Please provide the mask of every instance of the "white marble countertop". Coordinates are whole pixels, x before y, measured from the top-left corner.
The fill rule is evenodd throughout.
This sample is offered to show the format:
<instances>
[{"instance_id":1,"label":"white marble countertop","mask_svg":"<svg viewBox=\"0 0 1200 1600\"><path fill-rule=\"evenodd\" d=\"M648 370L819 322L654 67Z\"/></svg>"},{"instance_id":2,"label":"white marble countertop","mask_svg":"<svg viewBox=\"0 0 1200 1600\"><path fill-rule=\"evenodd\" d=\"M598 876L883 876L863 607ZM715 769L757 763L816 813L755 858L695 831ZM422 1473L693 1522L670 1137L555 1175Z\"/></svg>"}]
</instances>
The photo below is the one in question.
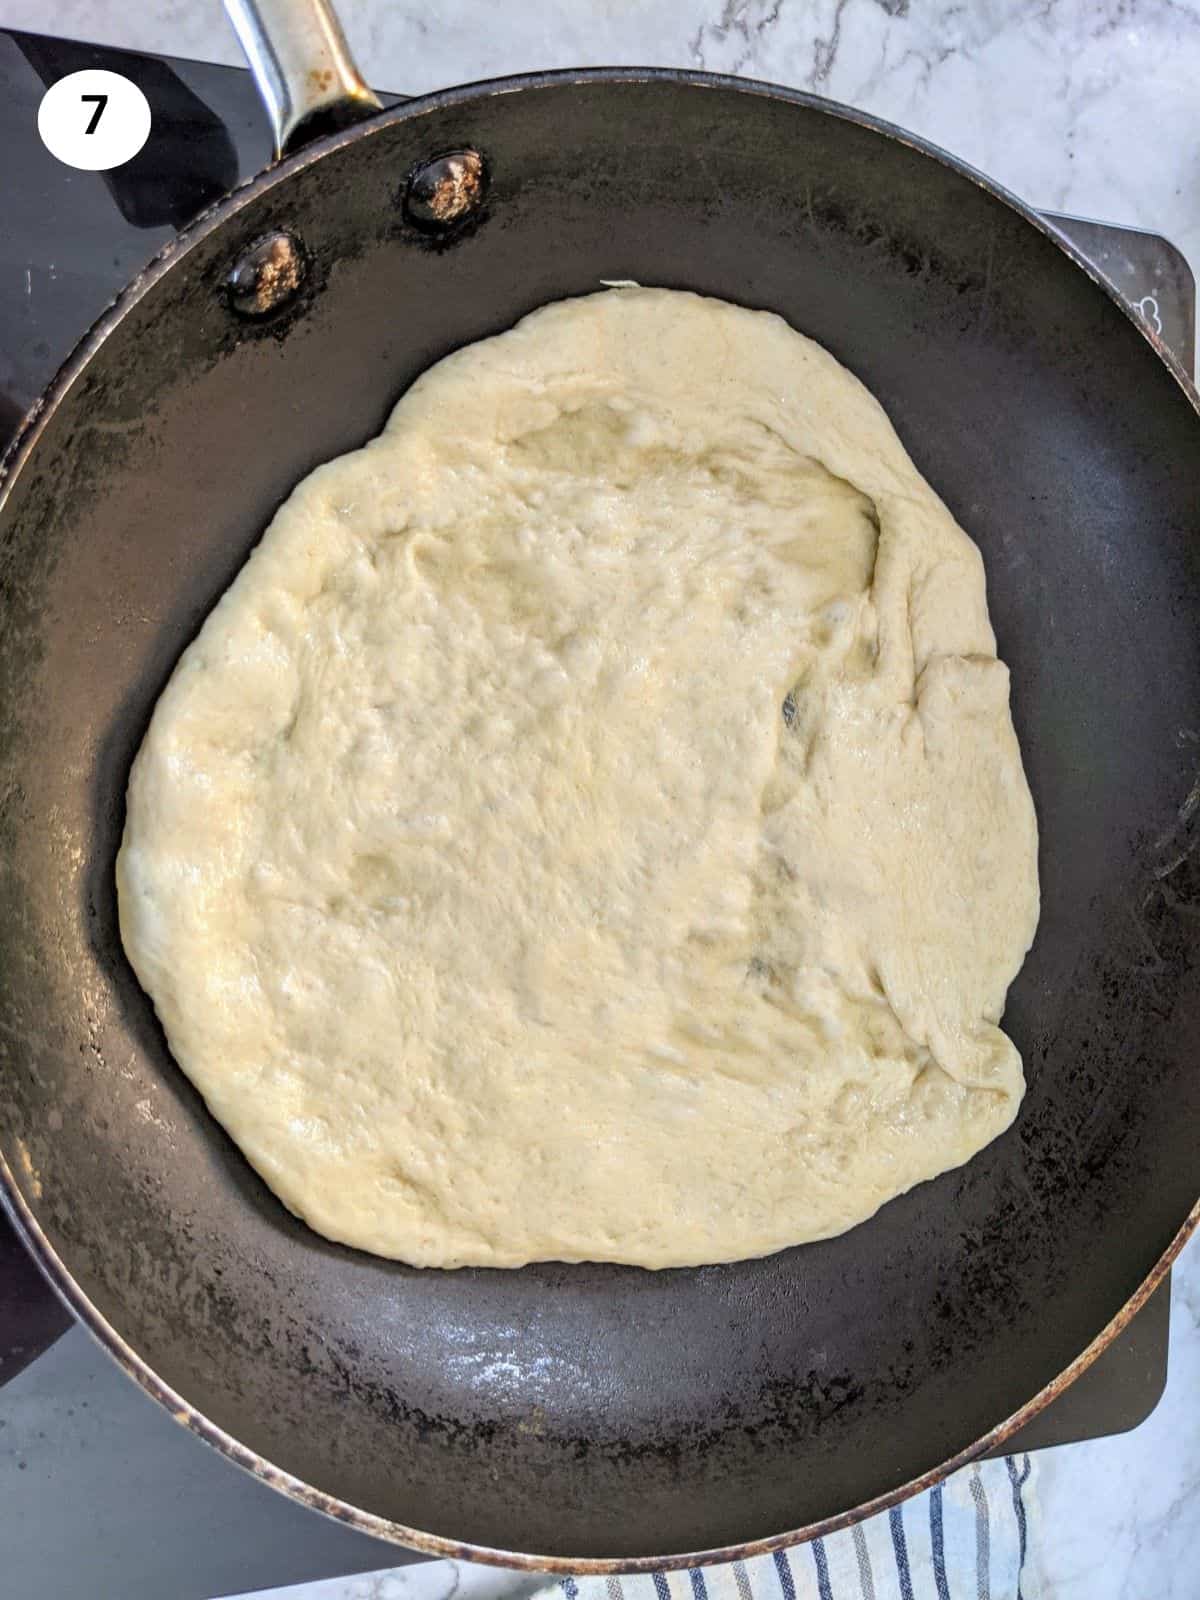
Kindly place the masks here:
<instances>
[{"instance_id":1,"label":"white marble countertop","mask_svg":"<svg viewBox=\"0 0 1200 1600\"><path fill-rule=\"evenodd\" d=\"M874 112L935 140L1042 207L1141 226L1167 235L1200 268L1200 0L726 0L574 0L568 5L445 0L435 9L413 0L341 0L343 20L366 73L380 87L409 92L531 68L599 64L689 65L803 86ZM1198 1240L1185 1252L1174 1277L1170 1373L1165 1397L1149 1420L1129 1435L1040 1452L1027 1491L1031 1509L1023 1600L1196 1600L1200 1595L1200 1245ZM209 60L240 62L237 44L216 0L0 0L0 23ZM290 1600L483 1600L529 1593L530 1580L446 1562L362 1578L334 1580L285 1591ZM950 1574L951 1595L975 1594L975 1575Z\"/></svg>"}]
</instances>

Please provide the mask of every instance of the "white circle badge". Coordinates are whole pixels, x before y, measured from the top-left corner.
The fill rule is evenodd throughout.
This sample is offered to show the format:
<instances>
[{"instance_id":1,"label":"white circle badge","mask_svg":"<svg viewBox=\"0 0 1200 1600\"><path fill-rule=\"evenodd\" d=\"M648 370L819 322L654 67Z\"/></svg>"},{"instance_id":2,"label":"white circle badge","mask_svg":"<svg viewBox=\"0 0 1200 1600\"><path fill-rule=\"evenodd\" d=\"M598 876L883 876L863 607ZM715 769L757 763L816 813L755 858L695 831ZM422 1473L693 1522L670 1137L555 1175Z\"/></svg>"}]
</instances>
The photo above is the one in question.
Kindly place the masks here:
<instances>
[{"instance_id":1,"label":"white circle badge","mask_svg":"<svg viewBox=\"0 0 1200 1600\"><path fill-rule=\"evenodd\" d=\"M78 169L104 171L125 164L142 149L151 129L151 113L147 99L139 87L125 76L108 70L92 69L72 73L52 85L42 98L38 113L38 131L45 146L59 161Z\"/></svg>"}]
</instances>

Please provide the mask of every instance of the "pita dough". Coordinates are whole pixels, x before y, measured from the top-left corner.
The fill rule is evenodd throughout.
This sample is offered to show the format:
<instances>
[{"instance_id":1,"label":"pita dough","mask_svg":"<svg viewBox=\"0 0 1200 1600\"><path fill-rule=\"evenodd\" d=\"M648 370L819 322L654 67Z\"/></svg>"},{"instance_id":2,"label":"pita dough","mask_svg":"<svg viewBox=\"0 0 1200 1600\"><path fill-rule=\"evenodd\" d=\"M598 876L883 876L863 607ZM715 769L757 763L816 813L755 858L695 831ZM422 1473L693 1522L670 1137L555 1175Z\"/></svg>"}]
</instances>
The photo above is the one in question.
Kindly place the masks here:
<instances>
[{"instance_id":1,"label":"pita dough","mask_svg":"<svg viewBox=\"0 0 1200 1600\"><path fill-rule=\"evenodd\" d=\"M913 466L875 399L826 352L775 317L678 292L621 289L551 306L437 364L402 398L381 437L301 482L176 668L133 769L118 880L123 941L181 1067L284 1203L330 1238L423 1266L591 1259L664 1267L749 1257L847 1230L911 1185L965 1161L1010 1124L1024 1088L1020 1060L998 1021L1037 922L1036 827L987 614L981 556Z\"/></svg>"}]
</instances>

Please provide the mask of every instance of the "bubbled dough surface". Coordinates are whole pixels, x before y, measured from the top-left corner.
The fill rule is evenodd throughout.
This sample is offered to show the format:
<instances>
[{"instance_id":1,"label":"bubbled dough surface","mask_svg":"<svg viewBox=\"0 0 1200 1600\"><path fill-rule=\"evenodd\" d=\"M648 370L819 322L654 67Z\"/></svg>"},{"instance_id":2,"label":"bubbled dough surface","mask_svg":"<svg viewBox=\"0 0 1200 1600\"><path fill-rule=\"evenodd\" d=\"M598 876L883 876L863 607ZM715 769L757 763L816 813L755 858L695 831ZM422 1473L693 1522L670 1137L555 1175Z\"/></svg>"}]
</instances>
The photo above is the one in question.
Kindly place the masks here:
<instances>
[{"instance_id":1,"label":"bubbled dough surface","mask_svg":"<svg viewBox=\"0 0 1200 1600\"><path fill-rule=\"evenodd\" d=\"M252 1163L286 1204L328 1237L424 1266L594 1259L662 1267L747 1257L843 1231L913 1184L963 1162L1011 1123L1024 1088L1019 1055L997 1024L1037 918L1036 826L987 613L981 556L910 462L879 404L831 355L772 316L677 292L622 289L545 307L507 333L446 358L405 393L380 437L302 481L178 664L133 769L118 877L122 938L179 1062Z\"/></svg>"}]
</instances>

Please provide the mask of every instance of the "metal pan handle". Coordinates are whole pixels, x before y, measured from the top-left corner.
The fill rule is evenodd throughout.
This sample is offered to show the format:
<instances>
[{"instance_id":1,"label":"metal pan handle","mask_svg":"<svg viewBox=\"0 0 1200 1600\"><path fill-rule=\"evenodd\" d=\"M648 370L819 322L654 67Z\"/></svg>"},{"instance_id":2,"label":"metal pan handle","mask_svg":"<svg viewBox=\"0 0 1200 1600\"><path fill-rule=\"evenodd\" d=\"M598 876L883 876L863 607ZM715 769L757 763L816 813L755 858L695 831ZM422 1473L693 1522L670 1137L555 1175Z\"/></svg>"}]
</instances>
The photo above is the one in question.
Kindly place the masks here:
<instances>
[{"instance_id":1,"label":"metal pan handle","mask_svg":"<svg viewBox=\"0 0 1200 1600\"><path fill-rule=\"evenodd\" d=\"M364 119L381 109L381 102L363 81L334 10L325 0L224 0L225 8L235 30L272 123L278 157L289 154L316 138Z\"/></svg>"}]
</instances>

